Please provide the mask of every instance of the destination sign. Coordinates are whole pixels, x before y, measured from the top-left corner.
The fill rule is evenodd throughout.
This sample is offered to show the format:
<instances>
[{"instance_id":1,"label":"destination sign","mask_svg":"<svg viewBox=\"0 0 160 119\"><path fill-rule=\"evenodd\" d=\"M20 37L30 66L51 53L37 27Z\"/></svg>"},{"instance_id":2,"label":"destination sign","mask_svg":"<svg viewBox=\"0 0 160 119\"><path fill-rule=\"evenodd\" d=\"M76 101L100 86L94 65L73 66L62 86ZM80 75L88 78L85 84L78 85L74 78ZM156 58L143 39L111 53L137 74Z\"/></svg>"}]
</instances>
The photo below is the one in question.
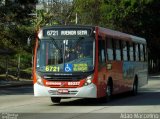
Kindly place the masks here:
<instances>
[{"instance_id":1,"label":"destination sign","mask_svg":"<svg viewBox=\"0 0 160 119\"><path fill-rule=\"evenodd\" d=\"M67 30L65 29L63 30L64 29L58 30L60 29L56 30L58 29L55 30L51 29L45 29L43 33L45 33L42 35L47 36L89 36L90 34L90 30L86 29L77 29L69 30L71 29Z\"/></svg>"}]
</instances>

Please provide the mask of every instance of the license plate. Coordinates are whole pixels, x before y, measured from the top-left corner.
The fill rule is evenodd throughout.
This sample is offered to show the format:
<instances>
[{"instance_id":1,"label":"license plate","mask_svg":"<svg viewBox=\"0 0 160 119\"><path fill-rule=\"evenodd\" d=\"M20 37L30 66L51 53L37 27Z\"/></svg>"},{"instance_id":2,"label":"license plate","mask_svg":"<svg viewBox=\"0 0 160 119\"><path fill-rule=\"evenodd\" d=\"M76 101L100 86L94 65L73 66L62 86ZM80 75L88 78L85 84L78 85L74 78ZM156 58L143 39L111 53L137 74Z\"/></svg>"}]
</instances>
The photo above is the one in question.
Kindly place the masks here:
<instances>
[{"instance_id":1,"label":"license plate","mask_svg":"<svg viewBox=\"0 0 160 119\"><path fill-rule=\"evenodd\" d=\"M58 89L58 93L63 94L68 94L69 93L68 89Z\"/></svg>"}]
</instances>

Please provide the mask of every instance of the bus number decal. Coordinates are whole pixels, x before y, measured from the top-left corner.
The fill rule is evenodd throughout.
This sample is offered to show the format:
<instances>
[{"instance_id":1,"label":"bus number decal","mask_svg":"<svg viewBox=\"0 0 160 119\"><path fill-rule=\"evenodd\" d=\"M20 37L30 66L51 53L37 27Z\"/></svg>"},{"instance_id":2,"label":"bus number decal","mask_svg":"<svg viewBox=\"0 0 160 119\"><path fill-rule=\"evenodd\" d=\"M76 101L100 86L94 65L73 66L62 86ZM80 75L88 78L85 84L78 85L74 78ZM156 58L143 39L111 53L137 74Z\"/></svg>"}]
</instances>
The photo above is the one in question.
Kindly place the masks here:
<instances>
[{"instance_id":1,"label":"bus number decal","mask_svg":"<svg viewBox=\"0 0 160 119\"><path fill-rule=\"evenodd\" d=\"M79 82L68 82L68 84L69 86L74 85L79 85L81 83Z\"/></svg>"},{"instance_id":2,"label":"bus number decal","mask_svg":"<svg viewBox=\"0 0 160 119\"><path fill-rule=\"evenodd\" d=\"M58 36L58 31L54 30L48 30L47 32L47 36Z\"/></svg>"},{"instance_id":3,"label":"bus number decal","mask_svg":"<svg viewBox=\"0 0 160 119\"><path fill-rule=\"evenodd\" d=\"M60 70L60 68L55 66L46 66L45 70L48 72L48 71L55 72L59 72Z\"/></svg>"}]
</instances>

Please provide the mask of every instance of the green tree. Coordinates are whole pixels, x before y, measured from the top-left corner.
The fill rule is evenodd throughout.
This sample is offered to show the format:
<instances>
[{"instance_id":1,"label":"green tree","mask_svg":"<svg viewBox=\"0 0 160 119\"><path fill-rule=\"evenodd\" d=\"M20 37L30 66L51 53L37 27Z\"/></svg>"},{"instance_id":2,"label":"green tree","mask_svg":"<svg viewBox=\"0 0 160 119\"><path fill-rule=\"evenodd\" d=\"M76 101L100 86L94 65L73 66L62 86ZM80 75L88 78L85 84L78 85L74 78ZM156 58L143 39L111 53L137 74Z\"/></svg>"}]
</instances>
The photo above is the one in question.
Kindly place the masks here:
<instances>
[{"instance_id":1,"label":"green tree","mask_svg":"<svg viewBox=\"0 0 160 119\"><path fill-rule=\"evenodd\" d=\"M6 3L4 4L1 3L0 6L0 35L0 45L3 47L7 48L11 48L14 50L23 50L24 46L26 45L26 41L28 36L26 35L33 34L32 32L28 33L27 29L30 29L29 32L30 31L34 32L31 29L35 29L31 27L30 26L30 22L31 16L30 18L29 14L32 13L33 7L32 3L36 2L34 1L28 0L24 2L20 1L21 0L16 0L14 3L9 0L6 0Z\"/></svg>"},{"instance_id":2,"label":"green tree","mask_svg":"<svg viewBox=\"0 0 160 119\"><path fill-rule=\"evenodd\" d=\"M46 3L43 3L43 8L39 10L36 11L37 16L36 20L35 18L33 22L35 25L35 27L49 26L57 24L60 25L64 25L71 24L75 23L75 15L74 11L75 7L75 2L70 3L63 1L62 2L60 1L53 0L51 4L47 5ZM48 8L47 10L45 9Z\"/></svg>"},{"instance_id":3,"label":"green tree","mask_svg":"<svg viewBox=\"0 0 160 119\"><path fill-rule=\"evenodd\" d=\"M101 17L101 15L102 11L101 13L101 6L103 5L104 1L102 0L75 0L75 11L78 15L78 22L79 24L83 24L98 25L100 23L102 15Z\"/></svg>"},{"instance_id":4,"label":"green tree","mask_svg":"<svg viewBox=\"0 0 160 119\"><path fill-rule=\"evenodd\" d=\"M160 51L160 39L159 41L160 35L160 30L159 32L160 24L160 11L159 7L160 5L160 1L158 0L99 0L80 0L82 1L76 0L77 6L75 10L78 14L79 18L79 23L82 24L86 24L97 25L110 28L135 35L146 38L147 40L149 51L149 59L154 60L158 68L160 64L159 61L160 57L160 53L156 51ZM158 70L160 71L160 67Z\"/></svg>"}]
</instances>

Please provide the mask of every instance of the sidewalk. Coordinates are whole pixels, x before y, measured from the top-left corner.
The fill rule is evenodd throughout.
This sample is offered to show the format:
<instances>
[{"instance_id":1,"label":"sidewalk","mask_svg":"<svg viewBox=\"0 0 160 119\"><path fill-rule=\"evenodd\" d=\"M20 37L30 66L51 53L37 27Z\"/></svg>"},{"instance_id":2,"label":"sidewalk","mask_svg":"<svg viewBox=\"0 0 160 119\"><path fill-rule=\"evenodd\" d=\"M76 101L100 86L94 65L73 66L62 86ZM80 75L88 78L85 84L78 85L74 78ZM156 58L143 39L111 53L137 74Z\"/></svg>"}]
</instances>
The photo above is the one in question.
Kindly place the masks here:
<instances>
[{"instance_id":1,"label":"sidewalk","mask_svg":"<svg viewBox=\"0 0 160 119\"><path fill-rule=\"evenodd\" d=\"M151 78L160 78L160 75L151 75L153 76L148 76Z\"/></svg>"},{"instance_id":2,"label":"sidewalk","mask_svg":"<svg viewBox=\"0 0 160 119\"><path fill-rule=\"evenodd\" d=\"M15 87L26 86L30 86L34 83L33 82L32 80L27 80L21 79L18 81L7 81L3 80L1 81L0 79L0 89L3 88Z\"/></svg>"}]
</instances>

